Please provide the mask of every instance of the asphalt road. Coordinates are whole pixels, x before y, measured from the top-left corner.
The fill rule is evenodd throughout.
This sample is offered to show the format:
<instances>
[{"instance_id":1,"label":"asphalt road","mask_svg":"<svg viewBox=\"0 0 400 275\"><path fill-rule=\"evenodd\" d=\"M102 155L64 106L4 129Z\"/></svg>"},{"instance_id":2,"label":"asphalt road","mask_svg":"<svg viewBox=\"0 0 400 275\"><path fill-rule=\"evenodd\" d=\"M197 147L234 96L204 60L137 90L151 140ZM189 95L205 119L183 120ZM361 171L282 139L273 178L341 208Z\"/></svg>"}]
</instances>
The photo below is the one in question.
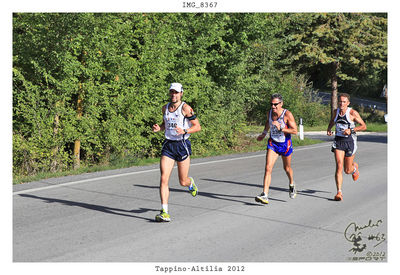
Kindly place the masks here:
<instances>
[{"instance_id":1,"label":"asphalt road","mask_svg":"<svg viewBox=\"0 0 400 275\"><path fill-rule=\"evenodd\" d=\"M153 221L160 208L158 189L159 181L158 165L117 170L49 180L14 186L13 203L13 262L322 262L387 261L387 136L369 139L365 137L360 141L356 159L360 166L360 179L354 183L349 175L345 175L343 188L344 202L333 201L335 192L333 155L330 151L330 142L296 148L293 157L293 165L298 194L294 200L288 197L288 182L279 159L273 171L269 205L260 205L253 200L262 190L262 179L264 171L265 153L261 152L200 159L193 159L190 174L199 186L199 195L194 198L178 184L176 168L170 179L170 199L169 208L172 221L168 223L157 223Z\"/></svg>"}]
</instances>

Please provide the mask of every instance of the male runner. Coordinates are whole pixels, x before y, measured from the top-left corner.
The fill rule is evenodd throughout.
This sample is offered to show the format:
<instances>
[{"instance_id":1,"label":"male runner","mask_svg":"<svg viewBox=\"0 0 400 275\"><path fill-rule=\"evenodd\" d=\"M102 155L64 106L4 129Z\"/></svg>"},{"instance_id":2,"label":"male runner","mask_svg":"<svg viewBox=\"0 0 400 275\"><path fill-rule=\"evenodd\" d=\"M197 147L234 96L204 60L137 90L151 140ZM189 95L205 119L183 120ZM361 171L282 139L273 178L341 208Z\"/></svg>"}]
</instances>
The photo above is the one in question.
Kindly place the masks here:
<instances>
[{"instance_id":1,"label":"male runner","mask_svg":"<svg viewBox=\"0 0 400 275\"><path fill-rule=\"evenodd\" d=\"M192 177L188 177L189 168L190 164L191 146L189 139L190 134L200 131L201 127L199 122L192 108L186 103L181 101L183 93L183 86L179 83L172 83L169 89L170 102L162 107L163 117L163 121L161 125L156 124L152 126L153 132L157 132L161 130L165 130L165 140L162 147L160 166L161 177L160 180L160 193L162 208L160 214L156 215L155 220L161 222L170 222L170 217L168 210L168 206L169 190L168 183L175 161L177 162L179 181L182 186L187 186L193 197L197 196L198 189Z\"/></svg>"},{"instance_id":2,"label":"male runner","mask_svg":"<svg viewBox=\"0 0 400 275\"><path fill-rule=\"evenodd\" d=\"M291 138L291 134L297 134L297 126L294 118L291 112L286 109L283 109L283 102L281 94L273 94L271 97L271 109L262 134L257 137L258 142L259 141L263 140L270 129L270 136L267 147L265 172L263 186L263 191L260 195L255 197L255 200L263 204L268 204L268 193L271 180L271 176L274 165L279 156L282 156L283 166L289 180L289 198L295 198L296 192L295 183L293 177L293 171L291 167L291 161L293 149Z\"/></svg>"},{"instance_id":3,"label":"male runner","mask_svg":"<svg viewBox=\"0 0 400 275\"><path fill-rule=\"evenodd\" d=\"M359 177L359 173L358 164L354 160L357 147L357 141L356 132L366 130L367 128L364 122L357 111L348 107L350 103L350 98L349 94L341 93L338 98L338 108L333 113L327 129L327 136L333 136L331 129L335 124L335 136L331 150L334 154L336 163L335 182L336 180L337 193L334 198L337 202L343 200L342 190L343 176L343 167L346 174L352 174L353 181L356 181ZM355 128L355 121L356 122L361 125Z\"/></svg>"}]
</instances>

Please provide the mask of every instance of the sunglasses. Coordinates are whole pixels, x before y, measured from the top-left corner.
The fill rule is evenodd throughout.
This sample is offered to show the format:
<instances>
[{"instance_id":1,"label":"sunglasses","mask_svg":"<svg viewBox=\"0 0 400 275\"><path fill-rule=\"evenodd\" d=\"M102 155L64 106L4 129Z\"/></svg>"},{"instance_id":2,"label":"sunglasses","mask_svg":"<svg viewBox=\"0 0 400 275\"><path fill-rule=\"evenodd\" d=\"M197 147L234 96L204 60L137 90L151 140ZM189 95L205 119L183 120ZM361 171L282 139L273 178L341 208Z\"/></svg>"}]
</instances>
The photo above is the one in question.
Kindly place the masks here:
<instances>
[{"instance_id":1,"label":"sunglasses","mask_svg":"<svg viewBox=\"0 0 400 275\"><path fill-rule=\"evenodd\" d=\"M270 102L271 106L275 106L275 107L281 103L282 102L277 102L279 103L271 103Z\"/></svg>"}]
</instances>

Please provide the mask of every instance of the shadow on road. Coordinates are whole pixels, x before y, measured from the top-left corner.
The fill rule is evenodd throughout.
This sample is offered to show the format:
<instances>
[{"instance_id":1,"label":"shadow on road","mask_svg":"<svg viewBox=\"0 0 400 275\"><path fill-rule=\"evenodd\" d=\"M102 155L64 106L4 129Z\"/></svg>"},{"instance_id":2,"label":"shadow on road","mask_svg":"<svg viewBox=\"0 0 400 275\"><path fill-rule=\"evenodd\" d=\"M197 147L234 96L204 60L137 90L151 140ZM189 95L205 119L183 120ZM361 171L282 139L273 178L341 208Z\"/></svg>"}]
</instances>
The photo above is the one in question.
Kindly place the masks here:
<instances>
[{"instance_id":1,"label":"shadow on road","mask_svg":"<svg viewBox=\"0 0 400 275\"><path fill-rule=\"evenodd\" d=\"M242 204L247 205L255 206L259 206L261 204L256 203L252 203L247 201L240 200L234 198L253 199L255 198L253 196L233 195L226 194L222 194L207 192L203 191L200 189L197 196L202 196L214 199L223 200L242 203ZM170 192L174 192L187 193L187 189L183 188L181 189L173 188L169 187ZM144 185L136 184L134 186L146 188L157 189L160 187L154 186L150 186ZM287 202L284 200L270 198L270 200L273 200L283 202Z\"/></svg>"},{"instance_id":2,"label":"shadow on road","mask_svg":"<svg viewBox=\"0 0 400 275\"><path fill-rule=\"evenodd\" d=\"M357 135L357 140L360 141L367 142L382 143L386 143L388 142L388 138L387 135L359 135L358 137Z\"/></svg>"},{"instance_id":3,"label":"shadow on road","mask_svg":"<svg viewBox=\"0 0 400 275\"><path fill-rule=\"evenodd\" d=\"M115 208L99 205L85 203L53 198L43 197L27 194L20 194L19 196L28 198L37 199L41 200L47 203L57 203L62 204L68 206L76 206L88 209L105 213L110 214L123 216L133 218L143 219L154 223L154 219L151 219L139 216L133 215L128 214L131 213L145 213L151 211L160 211L156 209L140 208L136 210L127 210ZM124 213L117 213L122 212Z\"/></svg>"},{"instance_id":4,"label":"shadow on road","mask_svg":"<svg viewBox=\"0 0 400 275\"><path fill-rule=\"evenodd\" d=\"M334 201L334 199L320 196L316 195L313 194L318 193L332 193L327 191L323 191L308 189L304 189L306 190L302 190L298 191L298 194L306 196L318 198L325 199L330 201Z\"/></svg>"},{"instance_id":5,"label":"shadow on road","mask_svg":"<svg viewBox=\"0 0 400 275\"><path fill-rule=\"evenodd\" d=\"M202 190L200 185L199 191L197 196L202 196L214 199L241 203L245 205L256 206L263 206L258 203L249 202L248 200L254 200L255 196L236 195L215 193L207 192ZM261 185L240 182L234 181L223 180L204 178L199 179L203 181L223 183L253 187L260 189ZM330 193L330 192L318 190L306 189L304 190L298 190L298 195L302 195L312 197L333 201L333 199L317 195L315 194L320 193ZM187 188L173 188L169 187L170 192L188 193ZM150 185L134 184L135 187L138 187L152 189L159 189L159 186ZM270 189L287 193L289 192L289 188L285 188L270 186ZM284 202L288 202L285 200L279 199L269 196L269 200L273 201Z\"/></svg>"},{"instance_id":6,"label":"shadow on road","mask_svg":"<svg viewBox=\"0 0 400 275\"><path fill-rule=\"evenodd\" d=\"M315 195L313 194L317 193L329 193L331 192L317 190L307 189L303 190L298 190L297 194L313 197L330 200L332 199ZM202 180L214 182L218 182L234 184L243 185L260 188L261 186L262 185L257 185L239 182L233 181L220 180L212 179L200 179ZM290 190L287 188L278 187L270 186L270 189L273 190L284 192L286 193ZM286 202L287 201L270 198L268 199L275 200Z\"/></svg>"},{"instance_id":7,"label":"shadow on road","mask_svg":"<svg viewBox=\"0 0 400 275\"><path fill-rule=\"evenodd\" d=\"M255 187L259 188L261 186L257 184L244 183L242 182L233 181L221 180L215 179L201 178L201 180L212 182L225 183L233 184L238 185L246 186Z\"/></svg>"}]
</instances>

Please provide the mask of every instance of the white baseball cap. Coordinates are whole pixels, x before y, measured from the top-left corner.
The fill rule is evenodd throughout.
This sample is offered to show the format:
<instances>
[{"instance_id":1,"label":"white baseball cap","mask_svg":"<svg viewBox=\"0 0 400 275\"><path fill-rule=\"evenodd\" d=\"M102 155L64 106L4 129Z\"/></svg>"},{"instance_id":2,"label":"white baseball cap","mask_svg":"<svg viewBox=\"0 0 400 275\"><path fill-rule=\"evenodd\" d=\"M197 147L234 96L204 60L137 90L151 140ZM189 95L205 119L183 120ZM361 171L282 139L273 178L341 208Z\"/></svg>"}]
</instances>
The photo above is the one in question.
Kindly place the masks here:
<instances>
[{"instance_id":1,"label":"white baseball cap","mask_svg":"<svg viewBox=\"0 0 400 275\"><path fill-rule=\"evenodd\" d=\"M183 88L181 83L171 83L171 85L169 89L170 90L174 90L178 92L183 92Z\"/></svg>"}]
</instances>

